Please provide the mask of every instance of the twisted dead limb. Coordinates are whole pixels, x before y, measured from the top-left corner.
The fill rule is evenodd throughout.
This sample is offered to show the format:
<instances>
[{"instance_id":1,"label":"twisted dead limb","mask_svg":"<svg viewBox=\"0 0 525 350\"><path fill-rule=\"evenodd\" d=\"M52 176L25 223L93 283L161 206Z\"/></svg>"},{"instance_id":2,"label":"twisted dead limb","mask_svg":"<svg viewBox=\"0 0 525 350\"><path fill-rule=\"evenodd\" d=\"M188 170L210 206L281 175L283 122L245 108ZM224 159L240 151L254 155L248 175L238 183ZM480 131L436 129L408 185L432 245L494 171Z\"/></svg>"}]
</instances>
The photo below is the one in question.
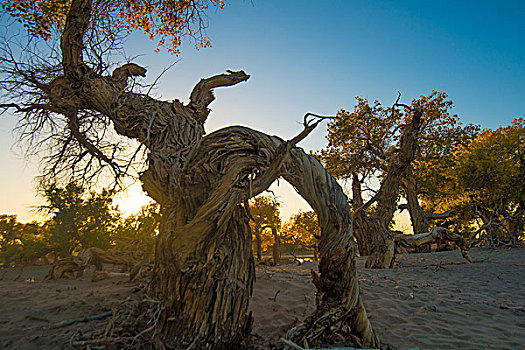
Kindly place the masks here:
<instances>
[{"instance_id":1,"label":"twisted dead limb","mask_svg":"<svg viewBox=\"0 0 525 350\"><path fill-rule=\"evenodd\" d=\"M463 237L443 227L435 227L429 232L421 233L413 235L407 235L395 232L394 239L397 246L416 248L422 245L425 245L437 242L451 242L455 244L460 248L462 256L470 263L474 262L468 253L470 246L464 239Z\"/></svg>"},{"instance_id":2,"label":"twisted dead limb","mask_svg":"<svg viewBox=\"0 0 525 350\"><path fill-rule=\"evenodd\" d=\"M523 212L519 212L516 214L511 216L511 215L505 217L498 222L494 222L490 221L484 224L475 231L472 235L472 239L468 242L469 247L473 247L478 245L482 242L491 239L490 235L487 230L494 227L499 227L503 226L506 221L510 221L514 219L522 217ZM517 246L519 245L523 245L523 242L519 243L520 242L511 242L512 244Z\"/></svg>"}]
</instances>

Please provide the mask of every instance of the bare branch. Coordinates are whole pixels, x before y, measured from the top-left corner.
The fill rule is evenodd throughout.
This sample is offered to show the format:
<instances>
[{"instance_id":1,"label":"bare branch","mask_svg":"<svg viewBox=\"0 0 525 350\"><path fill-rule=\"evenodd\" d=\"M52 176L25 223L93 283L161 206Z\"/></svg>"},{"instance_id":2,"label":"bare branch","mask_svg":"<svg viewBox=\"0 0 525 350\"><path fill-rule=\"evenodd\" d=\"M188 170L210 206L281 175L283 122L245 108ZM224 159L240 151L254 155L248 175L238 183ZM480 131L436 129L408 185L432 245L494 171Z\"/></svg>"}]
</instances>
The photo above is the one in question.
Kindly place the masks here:
<instances>
[{"instance_id":1,"label":"bare branch","mask_svg":"<svg viewBox=\"0 0 525 350\"><path fill-rule=\"evenodd\" d=\"M67 116L69 120L68 125L73 135L79 143L83 145L90 154L111 166L117 176L121 174L118 170L118 166L89 141L84 134L80 132L79 127L80 122L76 113L72 113Z\"/></svg>"},{"instance_id":2,"label":"bare branch","mask_svg":"<svg viewBox=\"0 0 525 350\"><path fill-rule=\"evenodd\" d=\"M392 109L399 106L399 107L403 107L409 111L412 111L412 107L402 103L399 103L400 97L401 99L401 94L399 90L398 92L398 98L397 98L395 103L393 104Z\"/></svg>"},{"instance_id":3,"label":"bare branch","mask_svg":"<svg viewBox=\"0 0 525 350\"><path fill-rule=\"evenodd\" d=\"M317 126L321 121L328 119L334 119L337 117L329 116L322 116L315 114L311 113L307 113L304 117L303 122L304 130L289 141L291 143L295 146L296 144L308 136ZM315 118L308 120L308 119L309 116L313 116Z\"/></svg>"},{"instance_id":4,"label":"bare branch","mask_svg":"<svg viewBox=\"0 0 525 350\"><path fill-rule=\"evenodd\" d=\"M155 79L149 88L146 93L146 95L149 95L151 91L156 85L157 83L163 75L179 62L180 62L180 59L174 62L167 67L164 68L161 72Z\"/></svg>"}]
</instances>

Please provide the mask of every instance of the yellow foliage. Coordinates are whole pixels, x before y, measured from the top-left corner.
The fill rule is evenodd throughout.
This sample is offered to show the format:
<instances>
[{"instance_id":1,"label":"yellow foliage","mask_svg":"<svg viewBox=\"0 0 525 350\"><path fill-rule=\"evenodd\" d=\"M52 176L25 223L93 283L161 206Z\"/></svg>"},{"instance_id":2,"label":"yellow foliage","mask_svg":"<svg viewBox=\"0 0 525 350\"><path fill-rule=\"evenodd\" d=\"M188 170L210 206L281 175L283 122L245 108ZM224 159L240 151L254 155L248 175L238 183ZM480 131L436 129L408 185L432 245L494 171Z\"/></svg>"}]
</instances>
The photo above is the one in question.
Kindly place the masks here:
<instances>
[{"instance_id":1,"label":"yellow foliage","mask_svg":"<svg viewBox=\"0 0 525 350\"><path fill-rule=\"evenodd\" d=\"M111 1L95 0L92 7L91 20L91 29L96 36L101 35L112 36L121 31L129 33L137 30L142 31L151 39L158 38L158 45L170 52L178 55L183 36L194 39L196 48L204 48L212 46L210 40L203 35L207 24L205 11L211 6L220 9L225 9L225 2L221 0L178 0L174 1L126 0ZM67 15L71 4L71 0L11 0L2 2L2 8L26 27L30 35L47 40L51 39L55 30L61 31L64 27Z\"/></svg>"}]
</instances>

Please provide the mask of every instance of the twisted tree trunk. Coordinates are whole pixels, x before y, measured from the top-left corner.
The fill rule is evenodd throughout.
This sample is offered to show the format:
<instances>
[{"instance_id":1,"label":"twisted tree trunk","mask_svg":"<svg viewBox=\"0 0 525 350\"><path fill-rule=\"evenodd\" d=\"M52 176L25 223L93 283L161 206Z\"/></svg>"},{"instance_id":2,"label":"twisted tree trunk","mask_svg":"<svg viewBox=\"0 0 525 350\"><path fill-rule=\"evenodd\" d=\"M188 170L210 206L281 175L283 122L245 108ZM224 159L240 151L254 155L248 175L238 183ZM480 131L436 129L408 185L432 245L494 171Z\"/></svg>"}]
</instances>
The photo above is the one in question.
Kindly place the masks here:
<instances>
[{"instance_id":1,"label":"twisted tree trunk","mask_svg":"<svg viewBox=\"0 0 525 350\"><path fill-rule=\"evenodd\" d=\"M158 325L165 343L178 348L193 345L198 348L227 349L237 346L250 334L251 317L247 312L249 298L251 294L254 276L254 265L248 215L241 203L264 190L280 175L280 167L291 145L287 141L277 145L270 137L246 128L232 127L220 130L204 137L188 156L187 162L179 177L177 196L172 206L164 208L164 218L158 243L154 278L152 289L164 305Z\"/></svg>"},{"instance_id":2,"label":"twisted tree trunk","mask_svg":"<svg viewBox=\"0 0 525 350\"><path fill-rule=\"evenodd\" d=\"M379 339L375 334L369 321L358 288L358 282L355 261L356 253L353 239L352 222L352 215L347 199L338 183L323 167L316 158L308 155L301 149L293 149L289 160L285 162L285 173L293 173L284 177L310 205L318 215L319 224L321 228L321 237L318 245L319 257L319 275L312 271L312 278L317 290L316 295L316 312L303 323L290 331L289 335L292 340L299 344L307 343L311 346L334 345L347 345L371 347L379 347ZM341 336L347 341L342 341Z\"/></svg>"},{"instance_id":3,"label":"twisted tree trunk","mask_svg":"<svg viewBox=\"0 0 525 350\"><path fill-rule=\"evenodd\" d=\"M230 72L201 80L192 91L189 103L158 101L147 96L126 91L128 77L145 75L146 70L132 63L117 68L111 76L101 76L82 61L83 37L89 25L91 10L91 0L72 0L61 40L63 74L49 83L39 83L39 87L49 98L48 110L66 116L71 133L88 153L113 167L113 162L85 136L79 116L84 111L95 112L110 119L117 134L138 140L148 148L148 168L141 176L143 187L161 206L162 217L156 246L155 267L150 293L160 302L154 321L158 343L174 348L215 349L239 348L249 333L252 320L247 311L254 278L254 265L247 209L241 204L269 187L280 175L282 168L286 168L287 178L317 211L323 231L319 247L320 259L320 275L314 274L314 282L317 288L317 311L300 331L295 332L294 338L308 339L310 344L342 342L330 331L336 328L352 342L376 347L379 342L370 325L358 291L350 210L341 188L316 160L294 146L315 128L318 122L308 123L305 119L305 130L288 142L247 128L233 127L220 130L204 137L204 123L209 113L208 106L213 100L212 88L237 84L250 78L243 72Z\"/></svg>"}]
</instances>

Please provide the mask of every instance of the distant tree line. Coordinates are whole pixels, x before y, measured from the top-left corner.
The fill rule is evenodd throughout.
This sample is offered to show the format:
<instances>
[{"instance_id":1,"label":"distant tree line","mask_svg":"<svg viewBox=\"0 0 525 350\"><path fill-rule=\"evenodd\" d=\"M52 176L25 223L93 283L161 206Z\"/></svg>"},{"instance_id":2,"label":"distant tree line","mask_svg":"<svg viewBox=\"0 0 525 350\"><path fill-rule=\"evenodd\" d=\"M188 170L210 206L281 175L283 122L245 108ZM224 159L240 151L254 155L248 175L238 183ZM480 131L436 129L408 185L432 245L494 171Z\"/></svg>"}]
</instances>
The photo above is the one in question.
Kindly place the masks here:
<instances>
[{"instance_id":1,"label":"distant tree line","mask_svg":"<svg viewBox=\"0 0 525 350\"><path fill-rule=\"evenodd\" d=\"M152 248L154 238L157 234L160 217L158 205L153 203L146 205L137 213L125 217L113 203L114 192L106 189L99 192L89 191L74 182L61 187L52 184L41 190L46 203L38 208L48 218L42 223L37 222L25 223L18 222L16 215L0 215L0 264L6 266L35 263L39 261L43 263L50 263L58 259L78 254L85 249L94 247L106 250L131 251L140 251ZM280 204L274 196L260 195L249 202L253 219L250 224L253 234L254 253L260 263L263 259L263 254L269 251L272 261L278 263L282 252L289 254L298 251L313 251L319 234L319 228L315 211L300 211L283 223L279 211Z\"/></svg>"},{"instance_id":2,"label":"distant tree line","mask_svg":"<svg viewBox=\"0 0 525 350\"><path fill-rule=\"evenodd\" d=\"M88 191L73 182L63 187L52 185L48 186L41 191L46 202L39 208L48 217L44 222L20 223L15 215L0 215L0 263L4 265L11 265L33 263L40 259L47 263L54 261L59 258L75 255L85 249L94 247L106 250L139 250L150 244L150 240L157 234L157 228L159 220L158 205L152 204L144 206L140 212L126 217L113 204L114 191L104 190L100 192Z\"/></svg>"}]
</instances>

